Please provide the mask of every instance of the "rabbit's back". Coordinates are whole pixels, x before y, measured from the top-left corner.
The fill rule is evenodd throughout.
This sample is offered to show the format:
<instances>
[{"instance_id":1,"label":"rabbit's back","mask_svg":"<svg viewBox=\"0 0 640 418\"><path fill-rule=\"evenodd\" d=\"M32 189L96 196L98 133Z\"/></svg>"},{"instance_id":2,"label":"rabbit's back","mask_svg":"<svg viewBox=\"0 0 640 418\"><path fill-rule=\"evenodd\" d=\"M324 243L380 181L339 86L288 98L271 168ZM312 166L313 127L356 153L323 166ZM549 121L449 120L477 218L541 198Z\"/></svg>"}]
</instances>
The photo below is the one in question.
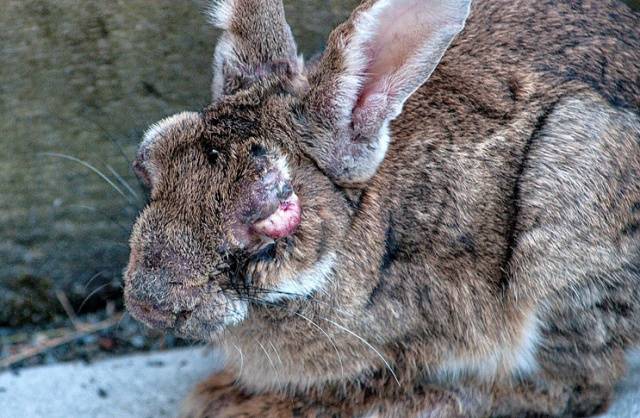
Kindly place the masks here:
<instances>
[{"instance_id":1,"label":"rabbit's back","mask_svg":"<svg viewBox=\"0 0 640 418\"><path fill-rule=\"evenodd\" d=\"M610 184L589 183L581 170L603 171L606 178L625 172L628 179L638 175L640 150L633 138L640 101L640 17L623 4L615 1L511 2L487 0L475 2L467 25L432 76L406 103L402 115L393 124L393 142L379 173L365 193L385 201L384 205L395 223L394 233L407 254L437 254L433 261L444 270L460 270L460 265L481 271L488 279L501 281L514 249L528 197L543 186L524 181L539 166L548 167L550 175L571 183L573 177L582 177L584 184L578 186L585 194L584 199L597 199ZM548 135L550 120L563 119L556 124L570 130L572 125L590 132L591 148L582 144L580 135L570 136L565 142L547 146L539 139ZM612 121L625 120L628 132L615 131ZM534 152L538 149L555 157L547 160L536 157ZM574 160L560 160L560 152L573 154ZM561 210L548 201L544 206L548 210ZM591 222L586 213L581 222Z\"/></svg>"},{"instance_id":2,"label":"rabbit's back","mask_svg":"<svg viewBox=\"0 0 640 418\"><path fill-rule=\"evenodd\" d=\"M402 116L393 124L393 141L384 164L361 200L361 211L374 213L387 228L382 269L392 270L418 264L429 266L429 286L456 286L476 294L477 304L495 303L495 294L512 303L515 311L528 309L532 302L534 315L543 325L530 338L548 340L549 363L576 366L557 352L581 341L601 350L613 341L621 348L638 339L640 318L640 102L640 18L622 3L606 1L562 2L476 1L466 28L428 82L406 103ZM442 303L440 316L455 318L460 306ZM465 324L450 324L451 338L465 330ZM491 311L478 307L477 318ZM384 205L367 205L384 200Z\"/></svg>"}]
</instances>

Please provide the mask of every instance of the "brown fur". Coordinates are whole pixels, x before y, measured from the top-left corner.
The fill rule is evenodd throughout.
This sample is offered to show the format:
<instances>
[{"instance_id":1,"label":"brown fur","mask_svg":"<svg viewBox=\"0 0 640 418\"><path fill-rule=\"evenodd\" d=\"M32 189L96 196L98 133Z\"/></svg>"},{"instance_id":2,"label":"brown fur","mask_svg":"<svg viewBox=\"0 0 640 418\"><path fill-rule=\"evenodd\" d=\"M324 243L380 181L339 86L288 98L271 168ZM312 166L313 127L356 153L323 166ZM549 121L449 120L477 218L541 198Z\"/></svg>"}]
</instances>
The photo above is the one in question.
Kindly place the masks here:
<instances>
[{"instance_id":1,"label":"brown fur","mask_svg":"<svg viewBox=\"0 0 640 418\"><path fill-rule=\"evenodd\" d=\"M477 0L468 21L427 82L405 104L401 115L392 122L392 143L374 176L355 183L334 166L334 140L343 134L331 118L336 75L344 67L340 53L353 30L353 19L334 31L321 62L305 72L296 65L287 32L270 53L257 66L251 59L218 63L219 95L210 107L163 130L141 149L138 164L151 182L151 201L138 220L131 239L132 254L126 275L126 298L132 313L146 323L200 339L217 341L228 353L228 369L201 384L185 406L185 417L271 416L533 416L587 416L603 411L611 399L614 384L625 372L625 351L637 345L640 335L640 38L640 18L616 1L523 1ZM242 234L264 206L261 177L282 155L288 159L292 185L302 204L302 222L294 234L269 244ZM266 301L285 280L312 267L332 253L336 256L327 282L313 293ZM227 325L224 319L236 315L240 305L248 309L241 322ZM253 45L234 43L237 58L251 53ZM526 343L531 335L533 368L526 367ZM275 1L265 0L250 8L255 15L257 7L279 7ZM229 30L225 37L243 40L242 31ZM373 2L365 2L353 16L370 8Z\"/></svg>"}]
</instances>

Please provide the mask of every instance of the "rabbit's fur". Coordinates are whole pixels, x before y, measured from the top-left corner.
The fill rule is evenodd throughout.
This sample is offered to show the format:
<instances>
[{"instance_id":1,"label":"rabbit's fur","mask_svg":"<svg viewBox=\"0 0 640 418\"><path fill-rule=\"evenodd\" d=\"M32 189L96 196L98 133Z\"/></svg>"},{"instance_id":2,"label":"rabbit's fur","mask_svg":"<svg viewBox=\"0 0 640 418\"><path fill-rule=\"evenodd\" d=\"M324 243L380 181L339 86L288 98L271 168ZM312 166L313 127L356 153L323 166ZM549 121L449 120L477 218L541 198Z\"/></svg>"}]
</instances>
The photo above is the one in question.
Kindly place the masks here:
<instances>
[{"instance_id":1,"label":"rabbit's fur","mask_svg":"<svg viewBox=\"0 0 640 418\"><path fill-rule=\"evenodd\" d=\"M620 2L601 0L526 1L476 0L469 11L469 0L367 0L331 36L320 60L306 67L297 53L279 0L224 0L214 7L213 22L223 30L214 58L213 104L198 113L182 113L156 124L146 134L134 167L151 187L150 203L137 220L131 240L131 258L126 273L125 298L133 315L150 325L219 344L227 352L227 370L200 384L185 405L185 416L421 416L585 416L605 410L614 384L625 373L625 353L639 342L640 319L640 18Z\"/></svg>"}]
</instances>

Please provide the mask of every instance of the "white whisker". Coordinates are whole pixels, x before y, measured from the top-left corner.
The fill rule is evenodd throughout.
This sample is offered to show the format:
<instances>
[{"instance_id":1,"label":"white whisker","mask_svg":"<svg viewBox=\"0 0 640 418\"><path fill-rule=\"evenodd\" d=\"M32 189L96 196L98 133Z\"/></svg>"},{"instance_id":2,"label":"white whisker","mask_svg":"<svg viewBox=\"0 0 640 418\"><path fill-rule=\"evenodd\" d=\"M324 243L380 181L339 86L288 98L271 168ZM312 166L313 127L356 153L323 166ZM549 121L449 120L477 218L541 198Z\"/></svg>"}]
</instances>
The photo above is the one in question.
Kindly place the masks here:
<instances>
[{"instance_id":1,"label":"white whisker","mask_svg":"<svg viewBox=\"0 0 640 418\"><path fill-rule=\"evenodd\" d=\"M86 283L84 287L85 289L86 290L91 283L97 278L101 276L108 271L106 270L102 270L92 276Z\"/></svg>"},{"instance_id":2,"label":"white whisker","mask_svg":"<svg viewBox=\"0 0 640 418\"><path fill-rule=\"evenodd\" d=\"M80 205L68 205L68 207L73 208L78 208L91 211L92 212L96 212L105 217L115 225L122 229L128 236L131 232L130 228L117 220L105 212L92 206L78 204Z\"/></svg>"},{"instance_id":3,"label":"white whisker","mask_svg":"<svg viewBox=\"0 0 640 418\"><path fill-rule=\"evenodd\" d=\"M131 203L130 198L115 184L103 173L98 169L89 163L85 161L75 157L69 155L58 153L46 152L41 154L43 155L60 158L66 159L80 164L89 169L98 175L129 202Z\"/></svg>"},{"instance_id":4,"label":"white whisker","mask_svg":"<svg viewBox=\"0 0 640 418\"><path fill-rule=\"evenodd\" d=\"M78 313L80 313L82 309L88 300L95 294L108 286L113 285L111 284L113 283L109 282L100 286L95 289L87 296L85 298L77 310Z\"/></svg>"},{"instance_id":5,"label":"white whisker","mask_svg":"<svg viewBox=\"0 0 640 418\"><path fill-rule=\"evenodd\" d=\"M269 343L274 351L281 366L285 366L284 365L278 352L276 348L272 342L270 340Z\"/></svg>"},{"instance_id":6,"label":"white whisker","mask_svg":"<svg viewBox=\"0 0 640 418\"><path fill-rule=\"evenodd\" d=\"M275 365L272 360L268 353L264 347L259 341L255 340L255 341L260 347L265 354L268 360L276 375L276 377L278 376L278 372L276 368L275 369Z\"/></svg>"},{"instance_id":7,"label":"white whisker","mask_svg":"<svg viewBox=\"0 0 640 418\"><path fill-rule=\"evenodd\" d=\"M375 353L376 353L381 360L382 360L386 367L390 372L399 386L401 386L399 381L395 373L388 362L377 349L366 340L357 334L345 327L327 318L321 317L320 318L330 323L346 332L355 337L363 343Z\"/></svg>"},{"instance_id":8,"label":"white whisker","mask_svg":"<svg viewBox=\"0 0 640 418\"><path fill-rule=\"evenodd\" d=\"M107 168L116 178L128 191L136 200L141 201L140 197L133 189L129 184L111 165L107 164L106 166Z\"/></svg>"},{"instance_id":9,"label":"white whisker","mask_svg":"<svg viewBox=\"0 0 640 418\"><path fill-rule=\"evenodd\" d=\"M240 378L242 375L244 363L244 358L243 354L241 350L236 344L232 344L235 349L237 350L240 355L240 369L238 378Z\"/></svg>"},{"instance_id":10,"label":"white whisker","mask_svg":"<svg viewBox=\"0 0 640 418\"><path fill-rule=\"evenodd\" d=\"M316 327L319 331L325 335L330 342L334 349L337 355L341 370L341 374L344 379L344 369L342 359L339 351L334 341L333 340L319 325L309 318L303 315L298 312L292 312L303 319L307 321L312 325Z\"/></svg>"},{"instance_id":11,"label":"white whisker","mask_svg":"<svg viewBox=\"0 0 640 418\"><path fill-rule=\"evenodd\" d=\"M291 310L270 302L260 300L259 298L249 298L259 303L264 304L282 309L299 317L308 322L319 330L322 334L326 336L330 343L333 347L337 355L341 370L342 377L344 377L344 368L342 359L339 351L334 341L325 330L312 320L304 315L296 311Z\"/></svg>"}]
</instances>

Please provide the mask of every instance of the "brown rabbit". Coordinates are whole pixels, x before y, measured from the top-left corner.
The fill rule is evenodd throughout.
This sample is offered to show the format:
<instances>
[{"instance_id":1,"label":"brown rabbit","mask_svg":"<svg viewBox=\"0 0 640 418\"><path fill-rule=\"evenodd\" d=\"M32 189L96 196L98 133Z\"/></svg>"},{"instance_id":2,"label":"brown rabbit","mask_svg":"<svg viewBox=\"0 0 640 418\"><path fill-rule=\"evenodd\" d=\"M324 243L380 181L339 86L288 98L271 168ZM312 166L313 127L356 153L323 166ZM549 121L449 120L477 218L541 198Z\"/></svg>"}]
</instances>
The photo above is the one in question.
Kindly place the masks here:
<instances>
[{"instance_id":1,"label":"brown rabbit","mask_svg":"<svg viewBox=\"0 0 640 418\"><path fill-rule=\"evenodd\" d=\"M223 0L216 5L212 20L223 31L214 56L213 104L198 113L182 113L159 122L146 133L134 168L150 186L150 201L134 227L124 295L130 312L145 324L220 345L226 353L227 369L201 384L184 406L185 417L276 417L359 416L386 417L584 416L603 412L612 396L612 388L625 371L625 352L640 341L640 18L620 2L604 0L539 0L390 0L366 1L331 35L321 59L306 67L297 52L279 0Z\"/></svg>"}]
</instances>

